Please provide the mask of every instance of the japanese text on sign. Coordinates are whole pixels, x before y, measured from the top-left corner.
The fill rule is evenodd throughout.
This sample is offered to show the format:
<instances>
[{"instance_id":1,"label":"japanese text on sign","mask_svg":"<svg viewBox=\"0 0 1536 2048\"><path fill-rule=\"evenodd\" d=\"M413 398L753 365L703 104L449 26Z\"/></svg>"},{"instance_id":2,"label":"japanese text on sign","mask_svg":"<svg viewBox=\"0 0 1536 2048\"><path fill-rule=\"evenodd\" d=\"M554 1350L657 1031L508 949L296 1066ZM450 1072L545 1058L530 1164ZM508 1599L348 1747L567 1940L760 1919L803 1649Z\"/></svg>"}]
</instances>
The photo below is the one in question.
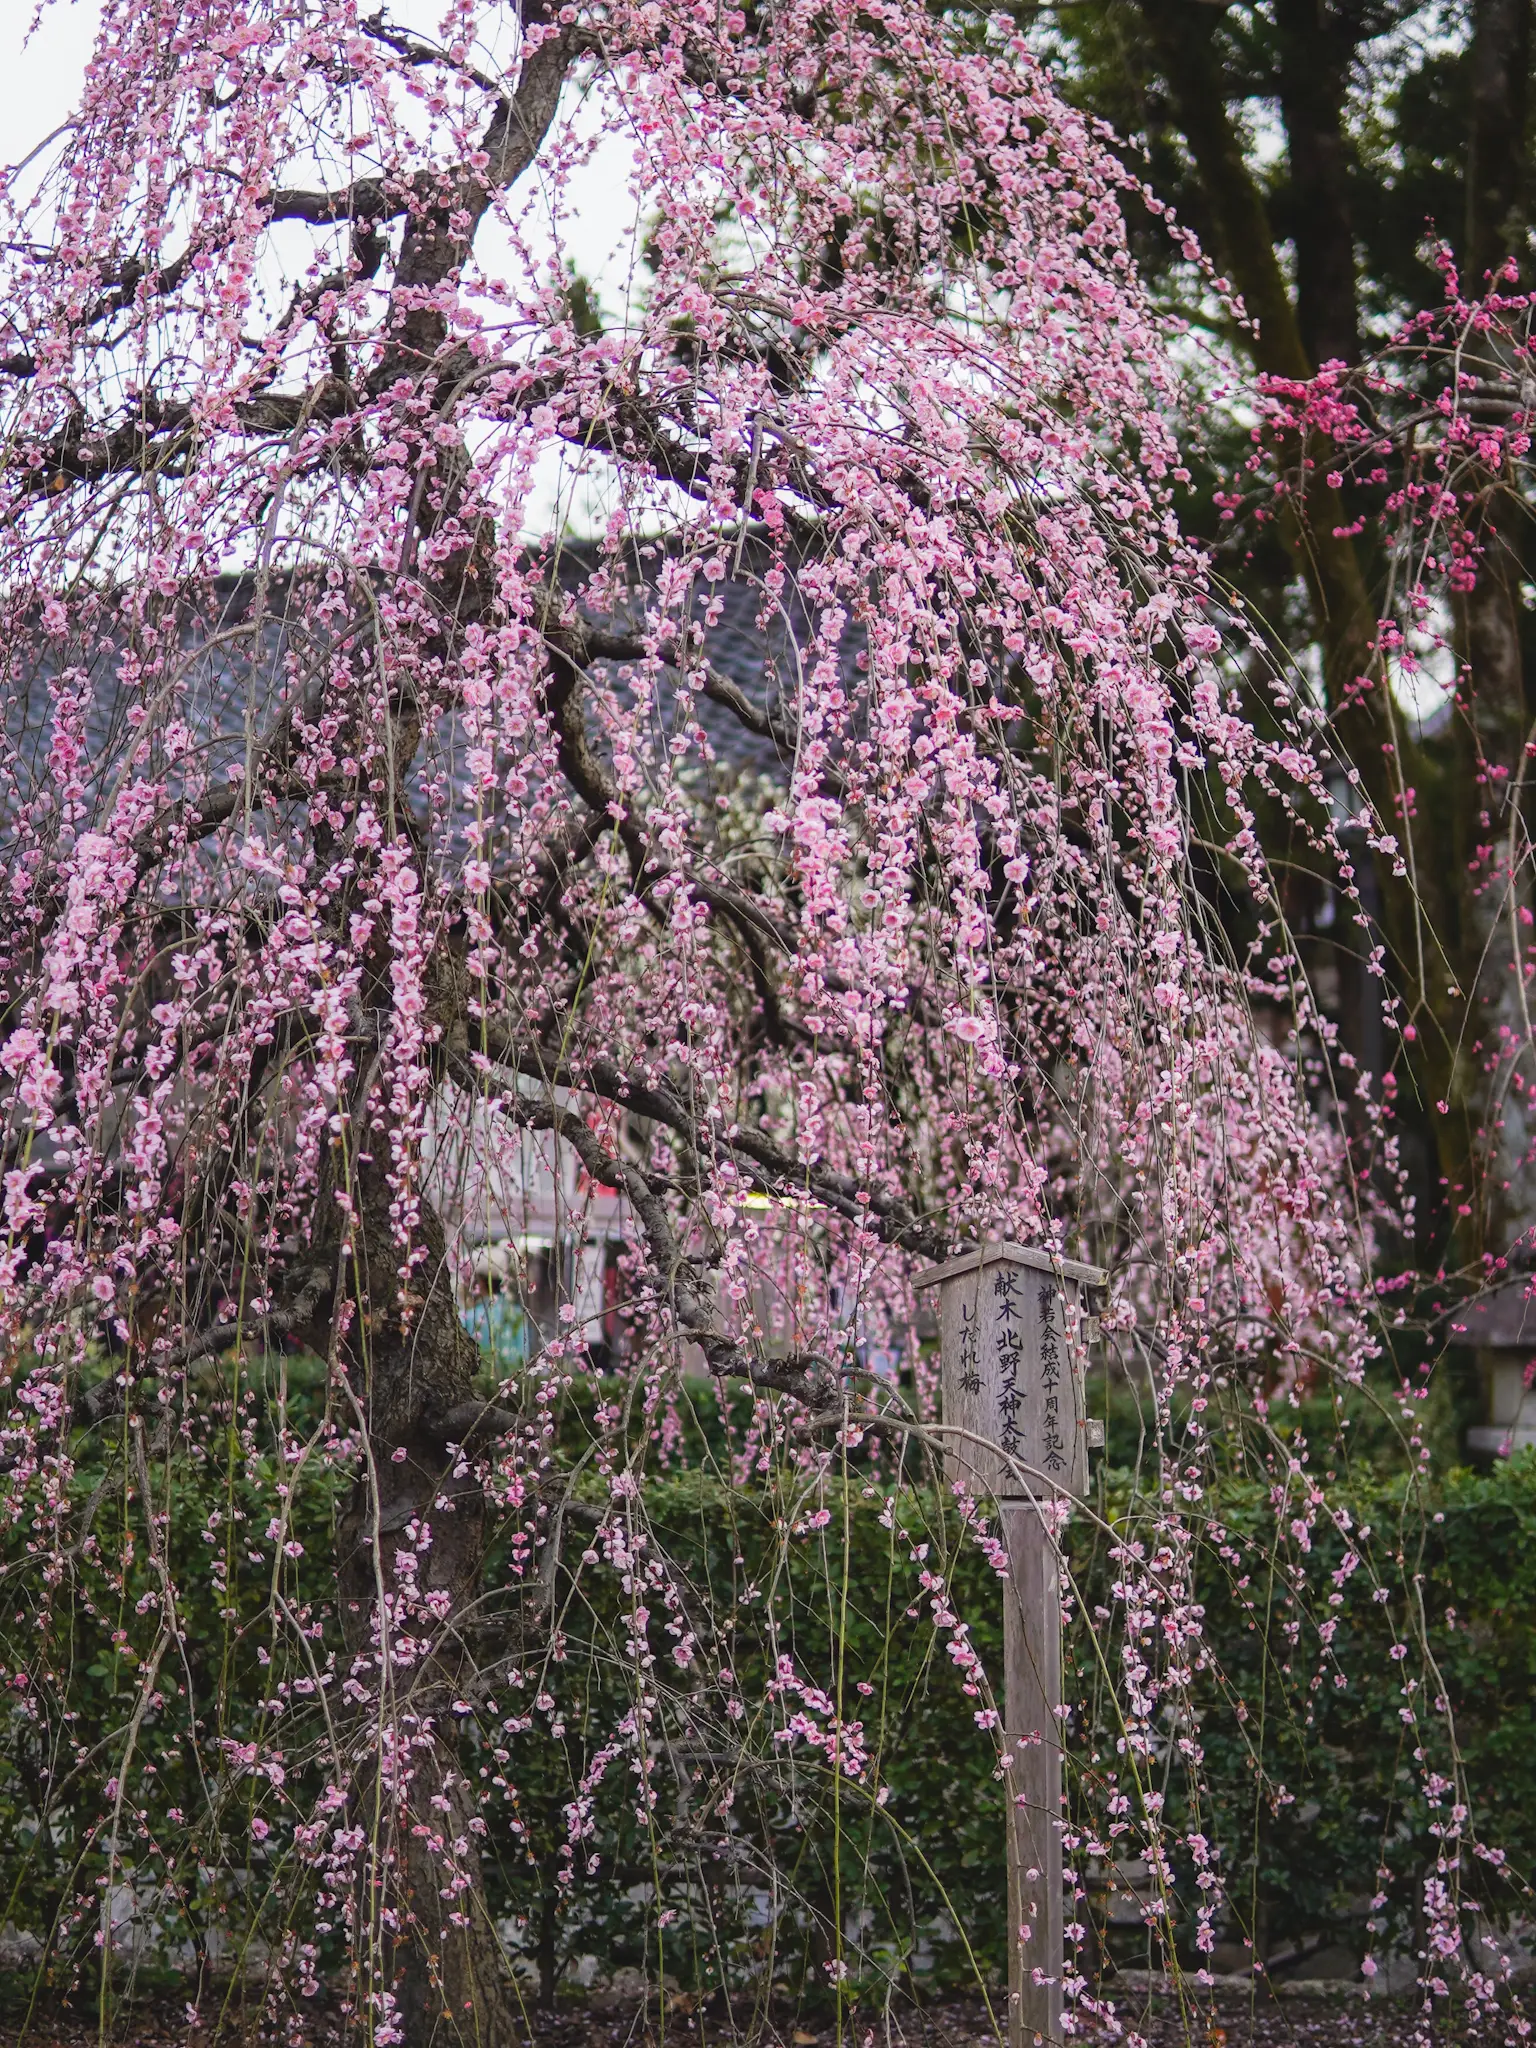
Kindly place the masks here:
<instances>
[{"instance_id":1,"label":"japanese text on sign","mask_svg":"<svg viewBox=\"0 0 1536 2048\"><path fill-rule=\"evenodd\" d=\"M1019 1275L1014 1269L1005 1267L997 1273L994 1283L997 1324L997 1345L1000 1371L998 1401L1001 1428L999 1442L1005 1456L1016 1457L1021 1452L1022 1442L1017 1416L1024 1399L1019 1384L1019 1369L1023 1361L1022 1333L1019 1326L1021 1308Z\"/></svg>"},{"instance_id":2,"label":"japanese text on sign","mask_svg":"<svg viewBox=\"0 0 1536 2048\"><path fill-rule=\"evenodd\" d=\"M960 1389L969 1394L980 1393L982 1384L979 1368L979 1306L961 1302L959 1377Z\"/></svg>"},{"instance_id":3,"label":"japanese text on sign","mask_svg":"<svg viewBox=\"0 0 1536 2048\"><path fill-rule=\"evenodd\" d=\"M1040 1355L1044 1404L1044 1422L1041 1458L1042 1468L1053 1474L1064 1471L1066 1446L1061 1433L1060 1393L1061 1379L1061 1362L1053 1316L1056 1290L1048 1283L1042 1283L1039 1289L1038 1302L1041 1333Z\"/></svg>"}]
</instances>

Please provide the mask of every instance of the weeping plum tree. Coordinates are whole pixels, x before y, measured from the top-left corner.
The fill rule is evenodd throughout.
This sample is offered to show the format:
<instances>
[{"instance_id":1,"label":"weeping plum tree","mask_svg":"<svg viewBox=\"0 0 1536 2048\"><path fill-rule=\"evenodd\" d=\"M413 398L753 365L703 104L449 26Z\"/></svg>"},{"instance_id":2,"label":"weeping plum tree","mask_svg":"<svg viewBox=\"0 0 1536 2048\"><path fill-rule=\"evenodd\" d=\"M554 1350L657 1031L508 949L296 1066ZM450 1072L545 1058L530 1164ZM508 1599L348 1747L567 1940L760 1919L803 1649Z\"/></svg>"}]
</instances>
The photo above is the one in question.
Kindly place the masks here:
<instances>
[{"instance_id":1,"label":"weeping plum tree","mask_svg":"<svg viewBox=\"0 0 1536 2048\"><path fill-rule=\"evenodd\" d=\"M1316 1028L1258 851L1251 805L1261 793L1330 845L1309 709L1262 661L1172 518L1178 381L1165 331L1126 254L1117 164L995 13L805 0L744 12L663 0L542 8L457 0L427 34L337 0L109 0L68 141L10 175L4 253L0 1011L5 1214L0 1270L7 1540L29 1589L8 1648L16 1756L37 1755L39 1870L59 1797L97 1802L51 1907L50 1953L113 1951L115 1900L151 1873L190 1927L208 1869L257 1866L289 1902L273 1977L302 1993L338 1954L362 2038L507 2042L518 2019L480 1849L545 1721L503 1710L544 1642L542 1716L558 1714L560 1617L506 1596L607 1569L624 1588L631 1702L564 1809L573 1854L605 1769L628 1771L643 1826L676 1713L708 1718L718 1747L766 1720L853 1782L868 1766L855 1718L782 1655L768 1697L736 1698L729 1650L643 1532L648 1463L687 1372L738 1390L737 1480L895 1456L931 1416L925 1365L902 1386L861 1375L857 1340L908 1326L912 1267L992 1234L1083 1250L1116 1275L1109 1323L1179 1429L1148 1544L1126 1549L1116 1594L1141 1641L1113 1678L1121 1748L1097 1781L1171 1882L1149 1770L1209 1659L1189 1581L1189 1524L1222 1388L1276 1389L1362 1375L1371 1356L1370 1219L1308 1045ZM488 1393L461 1295L477 1215L519 1187L533 1145L621 1203L620 1341L600 1357L570 1301L533 1368ZM565 270L566 192L595 131L627 146L645 256L626 306L605 320ZM1235 958L1190 865L1199 838L1262 907L1254 950ZM99 1621L118 1708L98 1745L78 1740L80 1617ZM580 1516L553 1406L601 1364ZM743 594L763 649L751 688L718 655L722 609ZM151 1807L171 1727L199 1810ZM210 1652L187 1621L211 1584L226 1633ZM498 1770L472 1771L464 1745L489 1716ZM751 738L760 773L718 759L728 724ZM1255 678L1270 695L1270 738L1238 709ZM289 1380L300 1354L324 1368L307 1408ZM580 500L596 537L572 546L561 508ZM315 1543L334 1546L334 1583L315 1595ZM973 1692L987 1680L948 1613Z\"/></svg>"}]
</instances>

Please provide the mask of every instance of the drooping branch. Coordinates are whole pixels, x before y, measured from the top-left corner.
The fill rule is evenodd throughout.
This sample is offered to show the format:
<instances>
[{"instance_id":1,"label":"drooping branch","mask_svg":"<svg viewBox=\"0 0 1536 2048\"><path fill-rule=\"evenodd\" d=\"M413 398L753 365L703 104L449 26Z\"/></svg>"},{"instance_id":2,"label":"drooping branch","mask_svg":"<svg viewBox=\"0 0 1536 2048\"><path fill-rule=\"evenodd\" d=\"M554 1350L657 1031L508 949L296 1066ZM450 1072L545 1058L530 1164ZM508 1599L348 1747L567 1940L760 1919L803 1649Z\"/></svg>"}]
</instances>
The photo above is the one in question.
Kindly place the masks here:
<instances>
[{"instance_id":1,"label":"drooping branch","mask_svg":"<svg viewBox=\"0 0 1536 2048\"><path fill-rule=\"evenodd\" d=\"M652 1283L673 1312L678 1336L699 1346L714 1377L743 1381L762 1390L783 1392L807 1403L824 1403L840 1381L836 1367L819 1353L799 1352L771 1359L727 1330L712 1299L701 1261L684 1252L660 1187L648 1173L605 1143L577 1112L549 1099L512 1095L500 1105L506 1118L523 1129L548 1131L571 1147L590 1176L601 1184L620 1188L636 1217L644 1237ZM452 1061L449 1068L460 1085L473 1092L480 1080L480 1070L473 1060ZM455 1411L456 1419L467 1420L467 1411Z\"/></svg>"},{"instance_id":2,"label":"drooping branch","mask_svg":"<svg viewBox=\"0 0 1536 2048\"><path fill-rule=\"evenodd\" d=\"M954 1239L921 1221L905 1200L817 1162L798 1159L759 1134L737 1124L704 1126L668 1086L628 1075L603 1055L573 1062L553 1048L523 1042L489 1024L472 1027L493 1064L553 1087L568 1087L592 1094L668 1128L698 1154L721 1153L733 1159L752 1185L775 1196L816 1200L895 1247L936 1263L953 1254Z\"/></svg>"},{"instance_id":3,"label":"drooping branch","mask_svg":"<svg viewBox=\"0 0 1536 2048\"><path fill-rule=\"evenodd\" d=\"M560 765L568 780L592 811L612 818L628 856L635 885L642 896L652 902L657 881L678 879L674 865L663 860L646 838L618 786L593 749L581 710L585 657L591 654L585 628L579 624L546 628L552 671L548 697L558 736ZM689 875L688 885L698 899L729 918L749 939L766 939L789 958L795 950L792 934L778 917L741 891Z\"/></svg>"}]
</instances>

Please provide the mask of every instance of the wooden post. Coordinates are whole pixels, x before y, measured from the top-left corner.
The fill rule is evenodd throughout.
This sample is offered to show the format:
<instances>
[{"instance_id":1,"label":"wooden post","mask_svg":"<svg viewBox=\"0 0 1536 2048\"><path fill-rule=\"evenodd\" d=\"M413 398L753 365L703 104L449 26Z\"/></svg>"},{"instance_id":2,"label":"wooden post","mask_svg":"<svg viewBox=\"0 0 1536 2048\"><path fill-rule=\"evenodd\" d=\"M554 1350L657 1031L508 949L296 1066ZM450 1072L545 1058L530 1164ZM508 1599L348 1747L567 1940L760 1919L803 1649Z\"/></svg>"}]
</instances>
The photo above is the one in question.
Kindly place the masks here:
<instances>
[{"instance_id":1,"label":"wooden post","mask_svg":"<svg viewBox=\"0 0 1536 2048\"><path fill-rule=\"evenodd\" d=\"M1010 2048L1034 2048L1034 2043L1060 2041L1061 1983L1064 1956L1061 1815L1063 1781L1060 1720L1055 1711L1061 1700L1059 1555L1035 1502L1006 1504L1001 1511L1011 1579L1004 1595L1005 1752L1012 1755L1004 1777L1009 1790L1008 1893L1011 1936L1009 2018Z\"/></svg>"},{"instance_id":2,"label":"wooden post","mask_svg":"<svg viewBox=\"0 0 1536 2048\"><path fill-rule=\"evenodd\" d=\"M915 1286L939 1283L943 1419L946 1429L944 1463L951 1477L963 1479L974 1496L996 1499L1011 1571L1004 1612L1004 1748L1010 1801L1007 1848L1010 1931L1009 2048L1061 2043L1063 1935L1060 1559L1048 1503L1085 1492L1092 1427L1085 1414L1084 1355L1094 1326L1084 1311L1084 1290L1105 1284L1102 1270L1031 1248L999 1243L917 1275Z\"/></svg>"}]
</instances>

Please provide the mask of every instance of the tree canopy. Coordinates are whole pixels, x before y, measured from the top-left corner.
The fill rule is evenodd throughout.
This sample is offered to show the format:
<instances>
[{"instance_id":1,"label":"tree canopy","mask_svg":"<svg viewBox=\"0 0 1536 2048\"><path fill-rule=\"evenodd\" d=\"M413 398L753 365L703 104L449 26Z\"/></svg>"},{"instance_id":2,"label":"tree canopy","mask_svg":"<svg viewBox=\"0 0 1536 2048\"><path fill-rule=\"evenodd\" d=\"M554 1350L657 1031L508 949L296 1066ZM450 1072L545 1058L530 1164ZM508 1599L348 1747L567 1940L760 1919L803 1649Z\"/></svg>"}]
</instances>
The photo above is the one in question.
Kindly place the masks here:
<instances>
[{"instance_id":1,"label":"tree canopy","mask_svg":"<svg viewBox=\"0 0 1536 2048\"><path fill-rule=\"evenodd\" d=\"M1351 1530L1269 1419L1292 1392L1361 1390L1383 1346L1373 1260L1404 1193L1382 1086L1339 1090L1266 839L1350 898L1361 852L1397 883L1402 809L1366 746L1374 807L1341 834L1319 704L1189 531L1186 330L1134 245L1163 234L1205 303L1230 305L1193 245L1007 16L885 0L724 11L679 0L522 10L455 0L434 36L304 0L111 0L68 143L11 175L4 242L0 1035L5 1155L3 1498L33 1603L10 1649L25 1733L100 1802L50 1939L110 1944L113 1887L152 1859L156 1727L197 1760L201 1864L260 1866L289 1901L278 1974L303 1987L337 1943L363 2039L510 2041L518 2024L480 1847L538 1736L517 1690L541 1662L536 1713L563 1732L561 1600L584 1572L608 1574L626 1602L628 1705L585 1754L564 1813L572 1859L605 1772L630 1771L642 1826L663 1766L735 1742L730 1646L645 1531L646 1474L683 1436L683 1382L705 1375L730 1413L729 1470L889 1474L932 1427L932 1367L912 1338L914 1267L998 1235L1094 1258L1115 1276L1107 1328L1150 1394L1158 1464L1145 1531L1119 1547L1116 1743L1098 1772L1103 1854L1133 1824L1157 1873L1211 1862L1196 1799L1170 1831L1152 1777L1172 1757L1198 1781L1202 1638L1190 1526L1226 1409L1273 1472L1286 1528ZM462 1312L470 1268L536 1155L617 1199L626 1221L604 1340L569 1298L532 1369L491 1386ZM1273 242L1219 219L1213 200L1258 207L1226 89L1169 76L1244 179L1154 134L1153 155L1258 318L1278 459L1315 442L1310 352L1340 315L1327 291L1293 315ZM1284 528L1326 616L1328 710L1369 740L1382 703L1370 561L1333 531L1348 485L1306 476ZM581 95L632 145L646 272L627 306L602 313L564 268L563 197L582 154ZM761 1705L842 1780L866 1769L857 1709L778 1651ZM76 1740L75 1628L132 1611L122 1724L96 1748ZM177 1504L197 1499L226 1634L194 1652ZM1134 65L1247 62L1222 16L1192 39L1146 8ZM752 690L720 663L712 635L744 588L766 650ZM1513 598L1485 550L1465 592L1466 633L1494 633ZM1447 1941L1460 1922L1456 1807L1426 1912ZM987 1683L939 1581L926 1586L974 1698ZM602 515L580 547L548 508L578 481ZM710 708L760 745L750 774L722 757ZM866 1347L906 1333L906 1381L871 1374ZM1455 1748L1424 1732L1421 1775L1454 1788ZM277 1816L238 1832L248 1785L281 1791ZM1101 75L1119 12L1075 32ZM558 1415L590 1396L590 1440L572 1457ZM122 1499L115 1549L91 1535L105 1492ZM303 1559L333 1547L335 1586L319 1594ZM231 1733L238 1685L260 1706Z\"/></svg>"}]
</instances>

